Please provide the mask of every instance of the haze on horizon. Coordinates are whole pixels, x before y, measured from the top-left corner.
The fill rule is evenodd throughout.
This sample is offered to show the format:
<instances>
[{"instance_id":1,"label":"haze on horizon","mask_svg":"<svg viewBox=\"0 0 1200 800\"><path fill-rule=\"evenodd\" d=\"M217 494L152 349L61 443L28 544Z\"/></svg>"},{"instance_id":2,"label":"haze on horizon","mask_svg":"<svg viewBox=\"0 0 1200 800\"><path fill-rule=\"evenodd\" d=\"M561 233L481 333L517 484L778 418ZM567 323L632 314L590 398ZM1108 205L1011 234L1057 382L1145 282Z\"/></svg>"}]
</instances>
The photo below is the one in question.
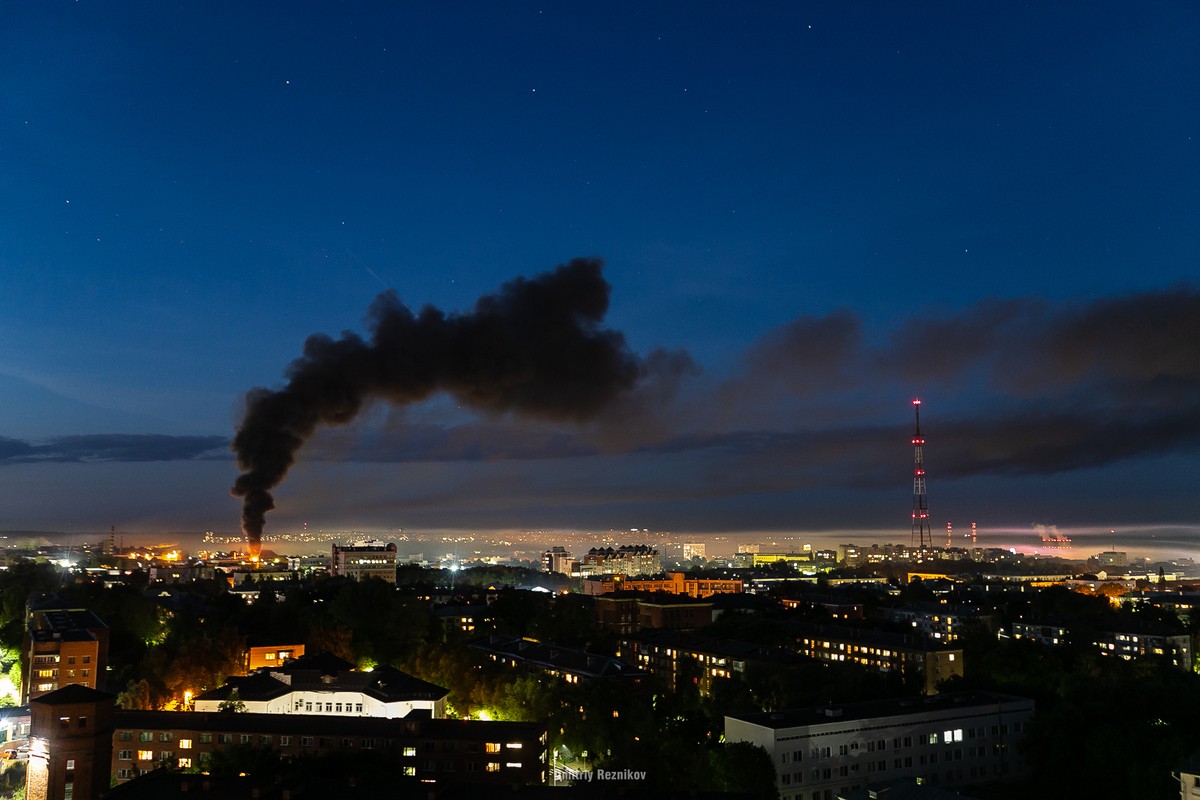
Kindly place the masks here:
<instances>
[{"instance_id":1,"label":"haze on horizon","mask_svg":"<svg viewBox=\"0 0 1200 800\"><path fill-rule=\"evenodd\" d=\"M570 425L465 409L443 394L407 407L369 406L352 425L319 429L277 492L266 532L337 527L368 529L654 529L680 531L894 530L903 542L911 506L911 398L920 396L934 534L946 523L1023 531L1034 525L1161 532L1200 552L1194 489L1200 479L1200 107L1200 8L1182 1L1139 10L1112 1L1074 8L807 7L783 2L697 12L667 1L619 11L597 2L550 10L521 2L459 11L369 3L280 19L266 9L167 7L122 3L15 7L0 37L0 85L12 108L0 125L6 192L0 199L0 267L10 299L0 323L0 530L235 530L240 511L227 489L238 471L228 447L253 387L280 388L309 335L365 334L367 309L384 288L410 307L460 312L513 278L535 276L577 257L601 257L611 292L604 327L620 333L646 368L639 382L594 418Z\"/></svg>"}]
</instances>

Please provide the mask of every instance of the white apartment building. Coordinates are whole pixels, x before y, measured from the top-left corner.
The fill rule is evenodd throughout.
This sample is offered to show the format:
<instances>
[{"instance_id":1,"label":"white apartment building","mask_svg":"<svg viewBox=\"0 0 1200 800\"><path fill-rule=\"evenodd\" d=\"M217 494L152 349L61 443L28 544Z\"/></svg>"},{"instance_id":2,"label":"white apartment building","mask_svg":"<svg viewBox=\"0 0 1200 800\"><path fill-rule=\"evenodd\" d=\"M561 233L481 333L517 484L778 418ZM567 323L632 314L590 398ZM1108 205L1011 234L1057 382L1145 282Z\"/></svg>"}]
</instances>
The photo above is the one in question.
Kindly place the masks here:
<instances>
[{"instance_id":1,"label":"white apartment building","mask_svg":"<svg viewBox=\"0 0 1200 800\"><path fill-rule=\"evenodd\" d=\"M924 697L865 702L826 707L729 716L725 717L725 737L728 742L744 741L763 747L773 760L781 800L833 800L838 793L904 778L921 778L926 784L949 788L1003 780L1023 774L1026 767L1016 747L1034 713L1033 700L987 692L963 692Z\"/></svg>"}]
</instances>

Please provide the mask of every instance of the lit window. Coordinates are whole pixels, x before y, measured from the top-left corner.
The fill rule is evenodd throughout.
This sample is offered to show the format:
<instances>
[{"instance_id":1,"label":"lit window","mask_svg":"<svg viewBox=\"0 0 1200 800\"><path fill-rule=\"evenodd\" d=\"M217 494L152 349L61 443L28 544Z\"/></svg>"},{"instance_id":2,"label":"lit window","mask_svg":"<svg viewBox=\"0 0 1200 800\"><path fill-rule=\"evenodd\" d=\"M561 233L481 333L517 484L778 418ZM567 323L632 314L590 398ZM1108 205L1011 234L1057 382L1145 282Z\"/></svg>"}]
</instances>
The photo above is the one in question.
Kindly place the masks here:
<instances>
[{"instance_id":1,"label":"lit window","mask_svg":"<svg viewBox=\"0 0 1200 800\"><path fill-rule=\"evenodd\" d=\"M137 750L137 756L139 761L153 761L153 750Z\"/></svg>"},{"instance_id":2,"label":"lit window","mask_svg":"<svg viewBox=\"0 0 1200 800\"><path fill-rule=\"evenodd\" d=\"M192 739L180 739L179 742L179 747L182 749L191 749L193 745Z\"/></svg>"},{"instance_id":3,"label":"lit window","mask_svg":"<svg viewBox=\"0 0 1200 800\"><path fill-rule=\"evenodd\" d=\"M504 765L508 768L521 768L522 766L521 762L508 762Z\"/></svg>"},{"instance_id":4,"label":"lit window","mask_svg":"<svg viewBox=\"0 0 1200 800\"><path fill-rule=\"evenodd\" d=\"M192 758L183 757L178 759L178 767L182 769L192 768Z\"/></svg>"},{"instance_id":5,"label":"lit window","mask_svg":"<svg viewBox=\"0 0 1200 800\"><path fill-rule=\"evenodd\" d=\"M495 772L500 770L500 764L497 762L488 762L486 766L486 771L491 772Z\"/></svg>"},{"instance_id":6,"label":"lit window","mask_svg":"<svg viewBox=\"0 0 1200 800\"><path fill-rule=\"evenodd\" d=\"M518 742L514 743L507 743L506 747L512 749L522 749L522 744Z\"/></svg>"},{"instance_id":7,"label":"lit window","mask_svg":"<svg viewBox=\"0 0 1200 800\"><path fill-rule=\"evenodd\" d=\"M402 755L406 757L415 757L417 753L416 752L416 748L411 746L405 746L402 751Z\"/></svg>"},{"instance_id":8,"label":"lit window","mask_svg":"<svg viewBox=\"0 0 1200 800\"><path fill-rule=\"evenodd\" d=\"M498 743L485 743L485 752L490 753L498 753L501 749L501 745Z\"/></svg>"}]
</instances>

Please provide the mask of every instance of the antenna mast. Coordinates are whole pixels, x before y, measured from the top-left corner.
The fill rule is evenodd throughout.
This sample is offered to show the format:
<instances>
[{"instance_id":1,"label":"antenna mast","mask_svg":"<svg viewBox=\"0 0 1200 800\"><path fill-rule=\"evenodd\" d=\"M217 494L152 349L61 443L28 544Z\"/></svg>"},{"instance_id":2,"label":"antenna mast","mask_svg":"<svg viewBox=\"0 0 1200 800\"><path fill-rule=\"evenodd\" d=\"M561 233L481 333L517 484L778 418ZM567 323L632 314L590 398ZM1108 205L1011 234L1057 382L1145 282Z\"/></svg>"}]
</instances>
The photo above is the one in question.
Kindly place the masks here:
<instances>
[{"instance_id":1,"label":"antenna mast","mask_svg":"<svg viewBox=\"0 0 1200 800\"><path fill-rule=\"evenodd\" d=\"M932 547L932 532L930 527L927 501L923 455L924 440L920 431L919 411L921 402L918 398L912 401L914 407L916 424L912 442L914 449L914 479L911 546L916 548L923 554Z\"/></svg>"}]
</instances>

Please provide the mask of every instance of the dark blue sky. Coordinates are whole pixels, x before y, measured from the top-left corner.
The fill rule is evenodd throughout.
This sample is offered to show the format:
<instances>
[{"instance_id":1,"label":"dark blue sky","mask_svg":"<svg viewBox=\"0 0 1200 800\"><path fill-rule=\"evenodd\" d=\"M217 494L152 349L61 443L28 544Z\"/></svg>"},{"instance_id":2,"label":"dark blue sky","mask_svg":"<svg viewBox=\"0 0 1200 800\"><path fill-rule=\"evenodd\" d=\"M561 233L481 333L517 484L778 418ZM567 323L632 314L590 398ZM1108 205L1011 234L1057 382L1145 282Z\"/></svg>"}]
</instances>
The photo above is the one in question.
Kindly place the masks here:
<instances>
[{"instance_id":1,"label":"dark blue sky","mask_svg":"<svg viewBox=\"0 0 1200 800\"><path fill-rule=\"evenodd\" d=\"M534 276L577 256L602 257L612 292L606 323L655 368L629 399L582 427L473 414L445 398L402 409L379 408L303 447L267 527L562 528L709 530L894 529L905 536L911 503L910 398L922 395L933 520L999 526L1199 524L1200 382L1200 9L1195 4L771 3L328 3L304 10L289 4L44 2L11 6L0 29L0 420L0 528L236 529L239 504L227 494L237 470L227 448L251 386L278 387L309 333L364 332L368 305L387 287L408 304L462 312L515 276Z\"/></svg>"}]
</instances>

